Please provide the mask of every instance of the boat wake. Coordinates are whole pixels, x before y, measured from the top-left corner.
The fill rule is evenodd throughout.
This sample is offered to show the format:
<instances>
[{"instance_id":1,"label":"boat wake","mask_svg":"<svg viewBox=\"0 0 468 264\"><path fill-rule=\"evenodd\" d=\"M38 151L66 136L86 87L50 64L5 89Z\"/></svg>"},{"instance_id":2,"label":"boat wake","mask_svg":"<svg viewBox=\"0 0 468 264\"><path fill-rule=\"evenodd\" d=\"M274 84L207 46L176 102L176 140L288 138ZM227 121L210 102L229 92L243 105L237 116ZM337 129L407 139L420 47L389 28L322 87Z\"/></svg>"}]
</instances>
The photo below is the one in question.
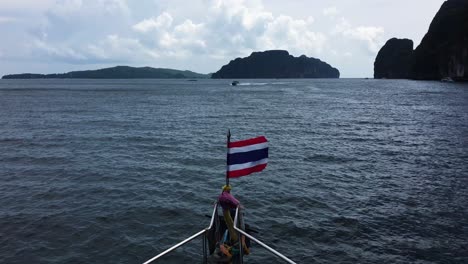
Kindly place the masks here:
<instances>
[{"instance_id":1,"label":"boat wake","mask_svg":"<svg viewBox=\"0 0 468 264\"><path fill-rule=\"evenodd\" d=\"M240 83L236 85L240 86L262 86L270 84L268 83Z\"/></svg>"}]
</instances>

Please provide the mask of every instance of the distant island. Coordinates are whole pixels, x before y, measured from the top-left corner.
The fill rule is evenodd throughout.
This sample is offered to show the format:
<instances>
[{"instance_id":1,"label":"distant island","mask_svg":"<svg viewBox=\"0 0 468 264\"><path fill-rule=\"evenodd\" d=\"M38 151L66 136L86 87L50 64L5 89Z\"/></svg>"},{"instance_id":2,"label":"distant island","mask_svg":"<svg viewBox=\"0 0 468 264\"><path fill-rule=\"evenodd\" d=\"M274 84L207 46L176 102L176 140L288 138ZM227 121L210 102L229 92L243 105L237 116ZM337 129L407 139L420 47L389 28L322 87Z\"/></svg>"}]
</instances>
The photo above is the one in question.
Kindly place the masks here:
<instances>
[{"instance_id":1,"label":"distant island","mask_svg":"<svg viewBox=\"0 0 468 264\"><path fill-rule=\"evenodd\" d=\"M68 79L72 78L81 79L159 79L203 79L210 78L210 75L197 73L190 71L185 71L162 68L140 67L118 66L114 67L95 70L78 71L74 71L66 73L52 74L35 74L29 73L5 75L1 79Z\"/></svg>"},{"instance_id":2,"label":"distant island","mask_svg":"<svg viewBox=\"0 0 468 264\"><path fill-rule=\"evenodd\" d=\"M264 78L339 78L340 72L325 62L315 58L310 58L304 55L298 57L294 57L284 50L268 50L270 51L258 52L253 52L250 56L243 58L237 58L229 62L229 64L225 65L217 72L213 73L211 77L215 79L232 78L243 78L247 79Z\"/></svg>"},{"instance_id":3,"label":"distant island","mask_svg":"<svg viewBox=\"0 0 468 264\"><path fill-rule=\"evenodd\" d=\"M237 58L221 68L218 72L211 74L202 74L186 70L185 71L163 68L141 67L119 66L95 70L73 71L65 73L43 74L28 73L4 75L1 79L206 79L211 77L215 79L226 78L339 78L340 72L328 64L318 59L305 56L295 57L283 50L272 50L261 52L253 52L249 57L243 58Z\"/></svg>"},{"instance_id":4,"label":"distant island","mask_svg":"<svg viewBox=\"0 0 468 264\"><path fill-rule=\"evenodd\" d=\"M413 41L406 39L400 39L392 38L382 47L377 56L374 65L374 78L386 78L391 79L406 78L420 80L439 80L448 78L457 81L468 81L468 0L449 0L444 2L440 9L432 21L428 31L417 48L413 51Z\"/></svg>"}]
</instances>

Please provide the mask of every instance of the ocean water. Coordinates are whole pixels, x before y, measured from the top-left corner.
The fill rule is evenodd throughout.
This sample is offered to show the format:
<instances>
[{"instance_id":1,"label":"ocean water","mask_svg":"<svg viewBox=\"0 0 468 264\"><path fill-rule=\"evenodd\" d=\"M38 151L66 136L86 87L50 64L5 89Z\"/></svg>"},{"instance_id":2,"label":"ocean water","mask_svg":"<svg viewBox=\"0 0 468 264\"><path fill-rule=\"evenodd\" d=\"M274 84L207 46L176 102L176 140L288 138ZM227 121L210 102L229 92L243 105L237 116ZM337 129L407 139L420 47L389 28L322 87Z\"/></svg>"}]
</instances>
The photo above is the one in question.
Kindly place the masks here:
<instances>
[{"instance_id":1,"label":"ocean water","mask_svg":"<svg viewBox=\"0 0 468 264\"><path fill-rule=\"evenodd\" d=\"M226 131L231 128L233 141L264 134L269 140L270 154L269 165L263 172L231 181L234 194L246 208L245 220L259 232L255 236L298 263L468 263L468 85L404 80L319 79L315 80L240 80L242 85L232 87L229 80L201 80L194 82L182 80L0 80L0 263L141 263L208 225L213 203L224 184ZM167 256L159 263L201 263L201 239L197 239ZM251 255L245 258L245 263L282 263L254 243Z\"/></svg>"}]
</instances>

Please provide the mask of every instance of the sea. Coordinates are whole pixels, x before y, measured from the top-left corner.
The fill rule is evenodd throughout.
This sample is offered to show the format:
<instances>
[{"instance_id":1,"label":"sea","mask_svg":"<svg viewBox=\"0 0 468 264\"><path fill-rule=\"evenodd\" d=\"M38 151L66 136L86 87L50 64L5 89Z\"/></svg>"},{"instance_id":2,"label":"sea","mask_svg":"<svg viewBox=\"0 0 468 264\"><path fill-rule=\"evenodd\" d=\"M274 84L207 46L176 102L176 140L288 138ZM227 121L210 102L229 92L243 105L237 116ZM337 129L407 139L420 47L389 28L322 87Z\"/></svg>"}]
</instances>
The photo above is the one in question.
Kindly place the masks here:
<instances>
[{"instance_id":1,"label":"sea","mask_svg":"<svg viewBox=\"0 0 468 264\"><path fill-rule=\"evenodd\" d=\"M290 79L240 80L240 86L230 86L232 80L0 80L0 263L141 263L209 225L209 215L225 181L227 131L231 131L233 141L264 135L269 141L269 163L264 171L230 181L233 194L245 207L245 222L255 230L254 236L297 263L468 263L468 84L428 81L355 79ZM160 259L160 263L202 263L202 239L198 238ZM284 263L254 242L250 254L244 258L244 263Z\"/></svg>"}]
</instances>

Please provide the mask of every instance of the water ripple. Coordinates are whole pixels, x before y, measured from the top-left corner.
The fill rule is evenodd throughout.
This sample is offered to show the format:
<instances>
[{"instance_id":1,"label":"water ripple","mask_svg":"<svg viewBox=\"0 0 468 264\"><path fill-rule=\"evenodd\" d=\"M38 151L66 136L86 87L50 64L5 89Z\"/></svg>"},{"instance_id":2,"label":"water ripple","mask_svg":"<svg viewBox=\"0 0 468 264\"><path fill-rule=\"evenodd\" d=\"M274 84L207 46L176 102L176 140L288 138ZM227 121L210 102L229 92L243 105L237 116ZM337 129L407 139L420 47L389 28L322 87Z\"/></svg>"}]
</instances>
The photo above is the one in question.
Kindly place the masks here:
<instances>
[{"instance_id":1,"label":"water ripple","mask_svg":"<svg viewBox=\"0 0 468 264\"><path fill-rule=\"evenodd\" d=\"M234 193L246 207L246 221L259 232L256 236L299 263L468 263L468 257L468 162L468 90L466 85L429 82L343 79L337 80L244 80L245 86L233 87L223 80L201 80L195 83L177 80L0 80L0 263L140 263L208 225L211 206L224 183L226 131L230 127L234 140L265 134L270 141L270 159L267 169L259 175L232 180ZM166 257L163 263L191 263L200 261L201 242L196 240ZM281 263L255 244L245 263Z\"/></svg>"}]
</instances>

